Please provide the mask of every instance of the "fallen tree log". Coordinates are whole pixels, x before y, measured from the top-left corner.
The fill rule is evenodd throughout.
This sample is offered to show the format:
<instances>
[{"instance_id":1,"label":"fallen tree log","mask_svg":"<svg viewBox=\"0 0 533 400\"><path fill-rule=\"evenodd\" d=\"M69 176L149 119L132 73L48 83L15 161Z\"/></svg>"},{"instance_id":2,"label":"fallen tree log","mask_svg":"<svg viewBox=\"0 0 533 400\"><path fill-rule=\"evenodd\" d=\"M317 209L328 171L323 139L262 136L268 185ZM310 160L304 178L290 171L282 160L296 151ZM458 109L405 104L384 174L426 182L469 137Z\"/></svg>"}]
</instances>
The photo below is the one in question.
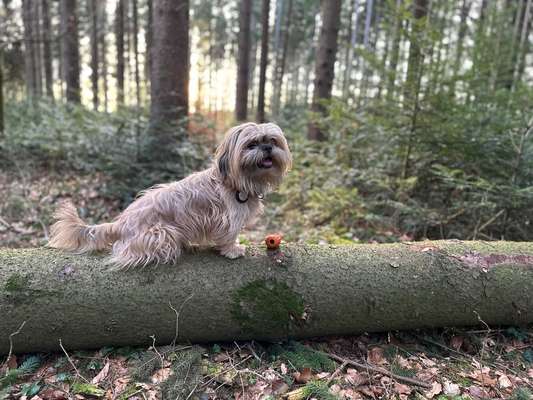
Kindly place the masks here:
<instances>
[{"instance_id":1,"label":"fallen tree log","mask_svg":"<svg viewBox=\"0 0 533 400\"><path fill-rule=\"evenodd\" d=\"M525 325L533 322L533 243L436 241L432 242L345 246L317 246L283 245L279 250L271 251L258 247L249 248L246 257L231 261L209 251L187 255L175 266L161 266L125 271L115 271L106 266L103 256L80 256L49 249L0 249L0 355L9 352L11 335L14 352L59 350L59 338L67 349L97 348L103 346L138 345L151 344L153 339L162 346L175 340L196 342L253 339L263 340L293 337L352 334L363 332L432 327L478 325L481 321L490 325ZM24 323L18 334L12 335Z\"/></svg>"}]
</instances>

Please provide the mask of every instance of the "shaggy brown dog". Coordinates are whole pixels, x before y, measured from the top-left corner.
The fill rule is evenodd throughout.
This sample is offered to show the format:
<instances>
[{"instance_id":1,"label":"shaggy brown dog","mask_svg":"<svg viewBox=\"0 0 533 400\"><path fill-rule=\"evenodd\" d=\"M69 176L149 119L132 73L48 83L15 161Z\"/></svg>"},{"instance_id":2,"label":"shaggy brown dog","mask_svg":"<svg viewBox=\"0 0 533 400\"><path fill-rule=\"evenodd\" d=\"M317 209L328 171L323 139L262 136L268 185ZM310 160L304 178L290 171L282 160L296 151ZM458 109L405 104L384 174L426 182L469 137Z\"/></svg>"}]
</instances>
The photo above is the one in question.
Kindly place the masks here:
<instances>
[{"instance_id":1,"label":"shaggy brown dog","mask_svg":"<svg viewBox=\"0 0 533 400\"><path fill-rule=\"evenodd\" d=\"M52 226L49 247L81 252L111 249L111 262L121 267L144 266L154 263L175 263L183 250L193 245L208 243L217 248L221 254L229 258L236 258L244 255L245 247L237 243L237 237L242 228L253 220L262 210L262 196L277 186L291 167L291 154L286 140L280 128L274 124L245 123L230 130L216 151L214 163L209 169L195 173L180 181L156 186L145 191L112 222L89 226L81 220L73 204L65 203L55 213L56 223Z\"/></svg>"}]
</instances>

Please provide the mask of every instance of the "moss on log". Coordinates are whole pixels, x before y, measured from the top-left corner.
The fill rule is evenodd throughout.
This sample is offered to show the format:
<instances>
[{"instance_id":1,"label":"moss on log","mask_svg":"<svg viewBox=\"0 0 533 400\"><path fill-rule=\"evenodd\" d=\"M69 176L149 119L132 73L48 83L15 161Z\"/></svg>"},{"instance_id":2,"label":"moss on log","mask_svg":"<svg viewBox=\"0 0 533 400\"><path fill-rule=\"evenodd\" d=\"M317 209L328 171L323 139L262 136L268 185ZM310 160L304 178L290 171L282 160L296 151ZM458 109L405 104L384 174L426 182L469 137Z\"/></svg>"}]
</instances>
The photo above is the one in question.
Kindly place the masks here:
<instances>
[{"instance_id":1,"label":"moss on log","mask_svg":"<svg viewBox=\"0 0 533 400\"><path fill-rule=\"evenodd\" d=\"M153 334L158 344L167 344L175 338L177 324L178 341L202 342L247 339L261 340L432 327L478 325L480 318L489 325L521 325L533 323L533 243L435 241L413 243L343 246L320 246L284 245L278 252L256 247L249 248L246 257L232 261L208 251L187 255L175 266L164 265L128 271L115 271L106 266L104 256L80 256L49 249L0 249L0 353L8 353L10 335L26 322L20 333L13 337L14 352L58 350L60 337L65 347L72 349L93 348L111 345L139 345L151 343Z\"/></svg>"}]
</instances>

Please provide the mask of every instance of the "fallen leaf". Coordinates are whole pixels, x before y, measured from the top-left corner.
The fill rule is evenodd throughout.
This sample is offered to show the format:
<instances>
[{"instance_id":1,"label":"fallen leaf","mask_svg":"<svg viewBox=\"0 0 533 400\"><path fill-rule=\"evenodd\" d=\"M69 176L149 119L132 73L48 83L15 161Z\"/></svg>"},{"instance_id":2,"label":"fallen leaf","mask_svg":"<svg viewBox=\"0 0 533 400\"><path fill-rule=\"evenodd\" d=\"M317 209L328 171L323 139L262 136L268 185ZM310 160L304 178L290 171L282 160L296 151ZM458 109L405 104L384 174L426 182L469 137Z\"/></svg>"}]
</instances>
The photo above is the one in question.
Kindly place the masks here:
<instances>
[{"instance_id":1,"label":"fallen leaf","mask_svg":"<svg viewBox=\"0 0 533 400\"><path fill-rule=\"evenodd\" d=\"M214 359L215 362L222 362L226 361L230 359L230 357L225 351L224 353L220 353L215 356Z\"/></svg>"},{"instance_id":2,"label":"fallen leaf","mask_svg":"<svg viewBox=\"0 0 533 400\"><path fill-rule=\"evenodd\" d=\"M9 359L7 360L6 364L8 369L16 369L18 365L17 362L17 358L15 355L11 355Z\"/></svg>"},{"instance_id":3,"label":"fallen leaf","mask_svg":"<svg viewBox=\"0 0 533 400\"><path fill-rule=\"evenodd\" d=\"M442 386L438 381L437 383L436 381L432 383L432 388L425 392L425 397L429 399L431 399L442 392Z\"/></svg>"},{"instance_id":4,"label":"fallen leaf","mask_svg":"<svg viewBox=\"0 0 533 400\"><path fill-rule=\"evenodd\" d=\"M463 345L464 339L462 336L453 336L450 341L450 347L456 350L458 352Z\"/></svg>"},{"instance_id":5,"label":"fallen leaf","mask_svg":"<svg viewBox=\"0 0 533 400\"><path fill-rule=\"evenodd\" d=\"M489 374L488 373L488 369L485 371L483 368L483 372L481 371L475 371L467 375L469 377L480 383L484 386L488 386L495 387L497 383L497 379L495 378L491 378Z\"/></svg>"},{"instance_id":6,"label":"fallen leaf","mask_svg":"<svg viewBox=\"0 0 533 400\"><path fill-rule=\"evenodd\" d=\"M382 365L386 363L386 358L385 360L383 349L379 347L374 347L368 351L367 358L368 362L375 365Z\"/></svg>"},{"instance_id":7,"label":"fallen leaf","mask_svg":"<svg viewBox=\"0 0 533 400\"><path fill-rule=\"evenodd\" d=\"M323 379L328 378L331 374L328 372L323 372L316 374L316 378L319 379Z\"/></svg>"},{"instance_id":8,"label":"fallen leaf","mask_svg":"<svg viewBox=\"0 0 533 400\"><path fill-rule=\"evenodd\" d=\"M282 379L278 379L277 381L272 382L272 394L276 396L279 396L286 393L289 389L289 387L287 383L283 380Z\"/></svg>"},{"instance_id":9,"label":"fallen leaf","mask_svg":"<svg viewBox=\"0 0 533 400\"><path fill-rule=\"evenodd\" d=\"M127 387L127 386L131 380L129 377L122 377L114 380L113 383L114 393L118 394L122 393Z\"/></svg>"},{"instance_id":10,"label":"fallen leaf","mask_svg":"<svg viewBox=\"0 0 533 400\"><path fill-rule=\"evenodd\" d=\"M478 386L473 385L475 386L470 386L468 389L469 394L474 397L477 398L481 399L485 399L490 397L490 395L486 389Z\"/></svg>"},{"instance_id":11,"label":"fallen leaf","mask_svg":"<svg viewBox=\"0 0 533 400\"><path fill-rule=\"evenodd\" d=\"M498 379L498 386L503 389L504 389L508 388L512 386L512 384L509 378L504 374L502 374Z\"/></svg>"},{"instance_id":12,"label":"fallen leaf","mask_svg":"<svg viewBox=\"0 0 533 400\"><path fill-rule=\"evenodd\" d=\"M362 374L356 370L351 368L348 368L346 373L344 377L346 382L350 384L354 387L357 387L362 385L366 385L368 382L368 375L366 374Z\"/></svg>"},{"instance_id":13,"label":"fallen leaf","mask_svg":"<svg viewBox=\"0 0 533 400\"><path fill-rule=\"evenodd\" d=\"M172 372L171 368L162 368L155 371L151 378L151 382L155 384L158 384L162 382L166 381Z\"/></svg>"},{"instance_id":14,"label":"fallen leaf","mask_svg":"<svg viewBox=\"0 0 533 400\"><path fill-rule=\"evenodd\" d=\"M288 371L287 367L286 367L285 363L282 363L280 366L281 373L284 375L286 375Z\"/></svg>"},{"instance_id":15,"label":"fallen leaf","mask_svg":"<svg viewBox=\"0 0 533 400\"><path fill-rule=\"evenodd\" d=\"M445 381L443 385L443 390L444 394L451 396L458 396L461 392L459 385L448 381Z\"/></svg>"},{"instance_id":16,"label":"fallen leaf","mask_svg":"<svg viewBox=\"0 0 533 400\"><path fill-rule=\"evenodd\" d=\"M297 383L306 383L311 380L313 376L312 372L310 368L305 368L300 372L296 372L292 375Z\"/></svg>"},{"instance_id":17,"label":"fallen leaf","mask_svg":"<svg viewBox=\"0 0 533 400\"><path fill-rule=\"evenodd\" d=\"M63 391L56 389L52 388L48 388L41 392L41 396L45 399L48 400L63 400L68 398L68 394Z\"/></svg>"},{"instance_id":18,"label":"fallen leaf","mask_svg":"<svg viewBox=\"0 0 533 400\"><path fill-rule=\"evenodd\" d=\"M109 373L110 364L108 361L101 370L91 381L91 383L96 384L98 384L107 377Z\"/></svg>"},{"instance_id":19,"label":"fallen leaf","mask_svg":"<svg viewBox=\"0 0 533 400\"><path fill-rule=\"evenodd\" d=\"M396 393L408 395L412 392L412 389L407 385L396 382L394 385L394 389Z\"/></svg>"}]
</instances>

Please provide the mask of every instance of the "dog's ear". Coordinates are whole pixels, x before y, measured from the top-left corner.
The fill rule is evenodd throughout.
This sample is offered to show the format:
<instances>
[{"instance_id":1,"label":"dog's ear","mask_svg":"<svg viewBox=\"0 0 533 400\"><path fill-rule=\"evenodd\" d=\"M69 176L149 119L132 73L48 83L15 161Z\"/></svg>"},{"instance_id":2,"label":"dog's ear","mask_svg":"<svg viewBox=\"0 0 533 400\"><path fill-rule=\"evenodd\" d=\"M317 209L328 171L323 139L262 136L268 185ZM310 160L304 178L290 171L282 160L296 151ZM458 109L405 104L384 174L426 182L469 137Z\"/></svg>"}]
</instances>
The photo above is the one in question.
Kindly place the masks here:
<instances>
[{"instance_id":1,"label":"dog's ear","mask_svg":"<svg viewBox=\"0 0 533 400\"><path fill-rule=\"evenodd\" d=\"M227 178L229 171L229 156L228 151L226 151L220 155L217 160L217 166L220 173L223 179Z\"/></svg>"},{"instance_id":2,"label":"dog's ear","mask_svg":"<svg viewBox=\"0 0 533 400\"><path fill-rule=\"evenodd\" d=\"M217 149L215 155L215 161L218 169L223 179L225 179L229 174L231 153L234 149L238 141L239 136L244 129L251 126L257 125L253 123L247 123L231 128L226 134L224 139Z\"/></svg>"}]
</instances>

